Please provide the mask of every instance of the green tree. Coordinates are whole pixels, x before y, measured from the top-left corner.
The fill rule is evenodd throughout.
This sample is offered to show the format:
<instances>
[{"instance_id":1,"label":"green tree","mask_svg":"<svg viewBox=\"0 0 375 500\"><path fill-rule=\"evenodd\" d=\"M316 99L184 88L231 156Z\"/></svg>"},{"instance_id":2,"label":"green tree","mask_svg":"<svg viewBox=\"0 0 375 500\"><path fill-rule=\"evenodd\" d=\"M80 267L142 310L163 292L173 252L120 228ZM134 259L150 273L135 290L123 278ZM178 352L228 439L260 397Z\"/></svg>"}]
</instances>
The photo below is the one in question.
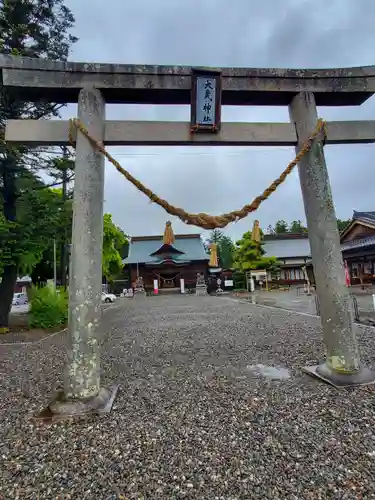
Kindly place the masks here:
<instances>
[{"instance_id":1,"label":"green tree","mask_svg":"<svg viewBox=\"0 0 375 500\"><path fill-rule=\"evenodd\" d=\"M61 187L64 199L72 198L73 190L69 189L70 183L74 181L74 176L75 162L71 155L70 151L66 148L62 148L61 152L59 151L55 153L59 156L51 158L48 164L47 163L48 175L54 180L50 186L51 187L57 186L61 185Z\"/></svg>"},{"instance_id":2,"label":"green tree","mask_svg":"<svg viewBox=\"0 0 375 500\"><path fill-rule=\"evenodd\" d=\"M19 191L20 185L19 180L29 175L31 171L35 173L46 165L46 157L38 152L33 152L25 148L7 145L4 141L5 122L9 119L39 119L57 115L61 106L42 100L36 103L15 99L6 88L0 85L0 181L1 215L0 238L3 246L1 250L3 259L0 289L0 327L6 327L16 280L19 271L29 255L31 260L36 257L35 244L37 240L33 233L43 226L45 219L40 203L43 196L50 197L51 193L47 191L43 194L39 193L29 198ZM0 54L7 54L37 58L47 58L57 60L67 60L70 48L77 39L68 33L74 22L74 18L70 10L64 5L63 0L1 0L0 5ZM36 211L32 213L23 206L27 198ZM41 230L36 248L41 251ZM41 224L34 218L37 212L41 218ZM25 211L29 213L29 217L24 216Z\"/></svg>"},{"instance_id":3,"label":"green tree","mask_svg":"<svg viewBox=\"0 0 375 500\"><path fill-rule=\"evenodd\" d=\"M339 232L342 232L352 221L352 219L343 220L339 219L337 219L337 223Z\"/></svg>"},{"instance_id":4,"label":"green tree","mask_svg":"<svg viewBox=\"0 0 375 500\"><path fill-rule=\"evenodd\" d=\"M220 266L225 269L229 269L233 267L233 263L234 245L232 239L224 234L221 230L215 228L210 234L206 247L207 248L210 243L215 243L217 246L217 251L219 263Z\"/></svg>"},{"instance_id":5,"label":"green tree","mask_svg":"<svg viewBox=\"0 0 375 500\"><path fill-rule=\"evenodd\" d=\"M300 234L305 233L307 232L307 228L304 226L300 220L293 220L289 226L289 230L288 232L295 234Z\"/></svg>"},{"instance_id":6,"label":"green tree","mask_svg":"<svg viewBox=\"0 0 375 500\"><path fill-rule=\"evenodd\" d=\"M283 220L278 220L275 225L274 232L275 230L275 234L281 234L288 233L289 231L289 227L287 222Z\"/></svg>"},{"instance_id":7,"label":"green tree","mask_svg":"<svg viewBox=\"0 0 375 500\"><path fill-rule=\"evenodd\" d=\"M219 229L215 229L210 232L209 242L212 243L219 244L219 243L224 236L224 232Z\"/></svg>"},{"instance_id":8,"label":"green tree","mask_svg":"<svg viewBox=\"0 0 375 500\"><path fill-rule=\"evenodd\" d=\"M62 270L58 263L61 263L62 249L67 257L68 249L71 239L71 233L73 209L71 198L65 199L62 188L49 188L54 194L59 203L58 212L54 227L52 228L44 250L40 259L33 267L31 275L34 284L41 284L54 277L54 242L56 246L57 277L60 284L64 285L67 272L67 259L68 258L64 258L64 267Z\"/></svg>"},{"instance_id":9,"label":"green tree","mask_svg":"<svg viewBox=\"0 0 375 500\"><path fill-rule=\"evenodd\" d=\"M74 181L74 172L75 164L70 155L68 148L63 147L61 151L63 155L62 157L53 158L51 162L51 166L49 170L49 175L54 179L56 184L62 184L61 192L62 198L65 208L70 213L66 213L68 217L61 227L62 232L59 233L58 261L58 273L60 285L66 288L66 279L68 272L68 245L71 239L72 202L67 201L72 199L73 195L73 190L69 189L72 181Z\"/></svg>"},{"instance_id":10,"label":"green tree","mask_svg":"<svg viewBox=\"0 0 375 500\"><path fill-rule=\"evenodd\" d=\"M259 243L252 240L252 232L250 231L244 233L241 239L236 242L236 246L234 254L234 268L240 271L246 271L259 269L269 270L273 271L278 265L276 257L264 257L265 251L263 247L263 242Z\"/></svg>"},{"instance_id":11,"label":"green tree","mask_svg":"<svg viewBox=\"0 0 375 500\"><path fill-rule=\"evenodd\" d=\"M293 220L290 224L283 220L278 220L275 225L275 229L274 230L270 224L267 229L267 234L279 234L292 233L296 234L307 233L308 231L306 226L304 226L300 220ZM337 224L339 232L343 231L350 223L352 219L342 220L337 218Z\"/></svg>"},{"instance_id":12,"label":"green tree","mask_svg":"<svg viewBox=\"0 0 375 500\"><path fill-rule=\"evenodd\" d=\"M209 255L210 253L209 244L214 243L217 245L219 245L220 240L223 238L224 234L220 229L215 229L211 231L211 232L208 239L204 242L204 246L207 254ZM218 257L219 255L219 248L218 250Z\"/></svg>"},{"instance_id":13,"label":"green tree","mask_svg":"<svg viewBox=\"0 0 375 500\"><path fill-rule=\"evenodd\" d=\"M233 242L231 238L225 235L220 241L218 245L218 251L219 263L221 267L225 269L229 269L233 267L234 255L234 251L235 247Z\"/></svg>"},{"instance_id":14,"label":"green tree","mask_svg":"<svg viewBox=\"0 0 375 500\"><path fill-rule=\"evenodd\" d=\"M71 240L72 212L72 201L68 199L64 201L64 208L60 207L55 222L55 227L48 240L44 250L39 259L33 267L31 275L33 282L37 284L45 283L48 279L52 279L54 274L54 252L53 239L56 243L56 261L59 263L61 243L68 247ZM107 280L111 281L117 277L122 270L122 261L128 254L129 241L122 229L115 225L112 220L111 214L104 214L103 221L103 254L102 271ZM53 190L59 198L62 202L61 190ZM70 234L68 240L65 239L66 234ZM60 275L59 281L62 279Z\"/></svg>"},{"instance_id":15,"label":"green tree","mask_svg":"<svg viewBox=\"0 0 375 500\"><path fill-rule=\"evenodd\" d=\"M115 225L110 214L104 214L103 254L103 259L102 263L103 269L103 274L109 282L113 281L121 273L123 266L122 261L125 247L126 249L128 245L128 239L122 229Z\"/></svg>"},{"instance_id":16,"label":"green tree","mask_svg":"<svg viewBox=\"0 0 375 500\"><path fill-rule=\"evenodd\" d=\"M60 193L51 189L40 189L40 180L27 176L19 179L17 184L22 184L25 188L18 188L19 195L17 201L17 221L8 221L1 213L0 226L0 259L3 275L5 269L17 263L17 272L28 273L40 261L44 252L53 238L54 229L61 224L62 210L61 197Z\"/></svg>"}]
</instances>

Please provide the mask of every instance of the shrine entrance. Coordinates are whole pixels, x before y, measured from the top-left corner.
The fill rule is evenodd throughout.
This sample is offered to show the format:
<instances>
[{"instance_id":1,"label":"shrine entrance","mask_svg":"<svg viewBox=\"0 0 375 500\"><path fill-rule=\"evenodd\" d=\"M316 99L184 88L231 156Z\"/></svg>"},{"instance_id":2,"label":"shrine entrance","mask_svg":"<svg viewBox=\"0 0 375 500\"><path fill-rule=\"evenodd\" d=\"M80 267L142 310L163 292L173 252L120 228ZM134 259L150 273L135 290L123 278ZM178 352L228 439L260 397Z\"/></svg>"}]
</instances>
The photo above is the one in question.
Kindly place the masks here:
<instances>
[{"instance_id":1,"label":"shrine entrance","mask_svg":"<svg viewBox=\"0 0 375 500\"><path fill-rule=\"evenodd\" d=\"M183 275L181 271L176 273L176 269L165 269L161 271L152 271L159 283L159 289L180 289L180 280Z\"/></svg>"},{"instance_id":2,"label":"shrine entrance","mask_svg":"<svg viewBox=\"0 0 375 500\"><path fill-rule=\"evenodd\" d=\"M206 229L222 228L252 213L278 188L297 164L308 228L327 357L320 366L304 367L307 372L338 387L375 382L375 374L361 365L357 341L354 333L349 293L345 283L345 275L334 208L324 153L324 144L366 143L375 142L375 121L347 122L326 122L317 116L317 106L359 106L375 92L375 67L342 69L307 70L236 68L214 69L178 67L117 65L57 62L1 55L0 62L3 84L16 100L45 100L58 103L78 102L78 119L67 121L35 120L10 120L6 127L6 141L29 146L72 145L76 150L76 168L72 246L69 297L70 316L69 329L70 346L65 377L65 403L56 404L53 411L64 412L67 403L71 411L78 400L83 405L99 406L110 400L111 394L100 386L100 363L98 327L100 317L101 253L104 175L104 156L129 181L149 199L186 223ZM280 145L296 147L296 156L272 183L250 203L229 213L215 216L203 213L193 214L164 200L134 177L107 152L106 147L115 145L268 146ZM191 109L191 123L105 121L105 103L160 104L190 105ZM289 106L291 123L226 123L221 121L221 105L236 105Z\"/></svg>"}]
</instances>

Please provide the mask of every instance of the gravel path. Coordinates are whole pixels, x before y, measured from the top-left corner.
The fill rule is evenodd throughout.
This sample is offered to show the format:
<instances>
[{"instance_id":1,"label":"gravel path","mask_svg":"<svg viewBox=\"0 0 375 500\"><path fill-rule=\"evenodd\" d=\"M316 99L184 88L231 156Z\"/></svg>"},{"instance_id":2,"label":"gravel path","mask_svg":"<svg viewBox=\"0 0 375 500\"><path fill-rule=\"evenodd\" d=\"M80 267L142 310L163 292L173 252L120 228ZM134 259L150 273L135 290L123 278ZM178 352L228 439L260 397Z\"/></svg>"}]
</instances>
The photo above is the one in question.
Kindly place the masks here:
<instances>
[{"instance_id":1,"label":"gravel path","mask_svg":"<svg viewBox=\"0 0 375 500\"><path fill-rule=\"evenodd\" d=\"M48 499L106 500L125 499L296 499L375 499L375 419L374 388L338 391L301 373L299 367L319 361L323 356L320 327L316 318L239 303L226 298L185 296L161 297L137 298L116 306L104 313L103 383L119 382L121 386L112 414L76 424L55 424L51 426L33 426L27 417L47 402L55 388L61 384L64 350L64 335L58 335L33 345L0 346L0 500ZM359 328L363 359L375 366L375 329Z\"/></svg>"}]
</instances>

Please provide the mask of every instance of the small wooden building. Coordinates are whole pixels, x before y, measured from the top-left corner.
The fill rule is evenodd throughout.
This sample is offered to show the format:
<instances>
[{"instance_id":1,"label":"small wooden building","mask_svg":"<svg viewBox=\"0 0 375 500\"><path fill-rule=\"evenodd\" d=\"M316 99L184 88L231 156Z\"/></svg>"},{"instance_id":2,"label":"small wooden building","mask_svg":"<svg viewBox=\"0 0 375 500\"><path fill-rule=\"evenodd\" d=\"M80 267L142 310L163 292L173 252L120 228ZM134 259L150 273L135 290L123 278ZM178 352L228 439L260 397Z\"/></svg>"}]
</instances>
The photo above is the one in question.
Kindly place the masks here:
<instances>
[{"instance_id":1,"label":"small wooden building","mask_svg":"<svg viewBox=\"0 0 375 500\"><path fill-rule=\"evenodd\" d=\"M264 235L263 239L264 243L265 256L275 256L280 264L280 270L274 278L270 273L267 277L270 283L276 277L276 282L280 284L287 285L299 284L304 283L305 279L304 277L303 268L311 259L310 245L307 233L284 233L286 234Z\"/></svg>"},{"instance_id":2,"label":"small wooden building","mask_svg":"<svg viewBox=\"0 0 375 500\"><path fill-rule=\"evenodd\" d=\"M171 223L167 221L164 236L140 236L131 238L129 248L129 256L122 262L128 268L131 282L133 287L138 277L142 277L145 288L153 288L154 280L158 280L159 290L168 289L180 290L180 278L184 279L185 287L195 287L198 272L207 278L209 257L206 252L200 234L186 234L174 235L171 227Z\"/></svg>"},{"instance_id":3,"label":"small wooden building","mask_svg":"<svg viewBox=\"0 0 375 500\"><path fill-rule=\"evenodd\" d=\"M27 291L31 288L32 284L32 280L30 276L21 276L23 277L18 277L15 286L14 292L17 293L27 293Z\"/></svg>"},{"instance_id":4,"label":"small wooden building","mask_svg":"<svg viewBox=\"0 0 375 500\"><path fill-rule=\"evenodd\" d=\"M344 262L347 266L351 286L375 284L375 212L363 212L353 211L353 215L352 219L348 225L340 234L341 249ZM314 284L315 280L311 260L308 264L308 273L310 281Z\"/></svg>"},{"instance_id":5,"label":"small wooden building","mask_svg":"<svg viewBox=\"0 0 375 500\"><path fill-rule=\"evenodd\" d=\"M360 212L354 211L352 219L350 223L341 233L340 238L343 257L348 267L349 274L351 285L368 284L375 284L375 212Z\"/></svg>"}]
</instances>

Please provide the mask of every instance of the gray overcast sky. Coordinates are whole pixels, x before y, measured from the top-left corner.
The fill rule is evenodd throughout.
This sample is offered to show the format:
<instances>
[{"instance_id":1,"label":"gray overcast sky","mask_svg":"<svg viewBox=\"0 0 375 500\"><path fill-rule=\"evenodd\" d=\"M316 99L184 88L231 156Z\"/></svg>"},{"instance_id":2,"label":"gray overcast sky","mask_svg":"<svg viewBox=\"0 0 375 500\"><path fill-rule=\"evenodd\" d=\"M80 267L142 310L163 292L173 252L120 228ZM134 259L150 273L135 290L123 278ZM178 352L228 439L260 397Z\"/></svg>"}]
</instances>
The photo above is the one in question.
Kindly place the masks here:
<instances>
[{"instance_id":1,"label":"gray overcast sky","mask_svg":"<svg viewBox=\"0 0 375 500\"><path fill-rule=\"evenodd\" d=\"M264 0L260 2L252 0L133 0L89 1L65 0L77 19L75 33L80 39L73 49L71 59L76 61L174 65L211 66L318 68L375 65L375 0ZM253 199L280 173L294 156L294 148L187 148L133 148L111 148L111 152L129 170L158 194L172 203L190 211L217 214L238 208ZM326 146L326 154L338 218L349 218L354 210L375 210L374 181L375 145ZM106 170L105 211L113 213L113 220L131 235L160 234L170 216L140 193L107 164ZM297 170L261 207L257 214L227 228L225 233L236 238L251 227L254 218L258 218L263 228L279 219L305 219L298 178ZM170 120L189 120L189 106L111 106L107 110L107 119ZM288 108L256 107L224 107L223 121L289 121ZM323 108L318 111L326 120L375 119L375 101L374 97L358 108ZM176 233L202 232L199 228L185 225L177 219L171 218ZM64 113L64 118L77 111L71 106Z\"/></svg>"}]
</instances>

